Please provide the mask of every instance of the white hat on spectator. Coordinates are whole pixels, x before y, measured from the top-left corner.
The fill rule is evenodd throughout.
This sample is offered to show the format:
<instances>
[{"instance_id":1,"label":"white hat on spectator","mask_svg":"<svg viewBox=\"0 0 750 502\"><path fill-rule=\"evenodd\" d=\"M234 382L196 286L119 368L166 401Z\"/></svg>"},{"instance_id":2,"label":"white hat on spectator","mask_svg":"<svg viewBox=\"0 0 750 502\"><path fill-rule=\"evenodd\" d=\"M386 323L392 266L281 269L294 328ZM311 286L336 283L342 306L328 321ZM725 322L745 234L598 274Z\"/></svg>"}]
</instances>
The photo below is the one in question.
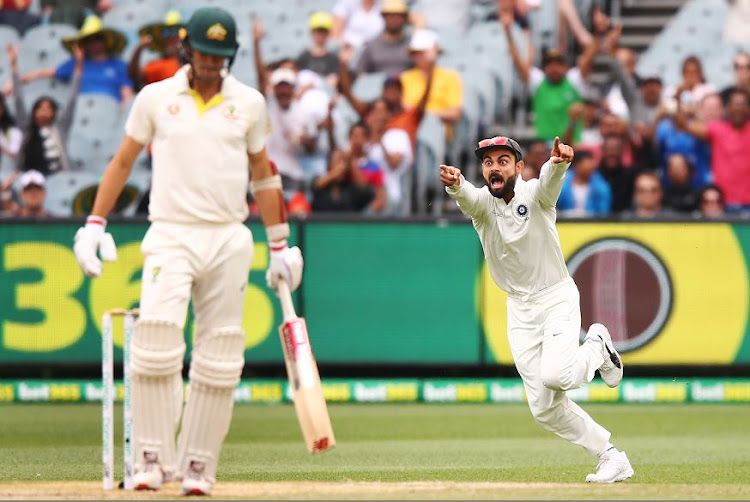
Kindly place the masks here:
<instances>
[{"instance_id":1,"label":"white hat on spectator","mask_svg":"<svg viewBox=\"0 0 750 502\"><path fill-rule=\"evenodd\" d=\"M409 51L426 51L437 47L439 38L436 32L426 29L418 29L413 32L409 45Z\"/></svg>"},{"instance_id":2,"label":"white hat on spectator","mask_svg":"<svg viewBox=\"0 0 750 502\"><path fill-rule=\"evenodd\" d=\"M43 174L36 170L29 170L24 173L20 178L19 183L22 190L27 188L28 186L33 185L38 186L44 188L46 184L46 180Z\"/></svg>"},{"instance_id":3,"label":"white hat on spectator","mask_svg":"<svg viewBox=\"0 0 750 502\"><path fill-rule=\"evenodd\" d=\"M296 73L292 70L288 68L278 68L273 71L270 77L270 82L273 87L282 83L286 83L292 86L295 86L297 82L297 77Z\"/></svg>"}]
</instances>

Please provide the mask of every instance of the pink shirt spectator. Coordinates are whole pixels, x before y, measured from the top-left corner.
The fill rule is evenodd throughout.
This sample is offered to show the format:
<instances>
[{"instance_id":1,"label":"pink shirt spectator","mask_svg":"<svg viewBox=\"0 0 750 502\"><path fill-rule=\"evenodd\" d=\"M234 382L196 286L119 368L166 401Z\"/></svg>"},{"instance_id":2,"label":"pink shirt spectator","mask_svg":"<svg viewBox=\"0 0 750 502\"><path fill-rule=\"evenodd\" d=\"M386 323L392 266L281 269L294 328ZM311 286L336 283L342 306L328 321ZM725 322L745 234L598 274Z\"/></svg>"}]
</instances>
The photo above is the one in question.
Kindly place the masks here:
<instances>
[{"instance_id":1,"label":"pink shirt spectator","mask_svg":"<svg viewBox=\"0 0 750 502\"><path fill-rule=\"evenodd\" d=\"M750 142L750 121L746 122L743 128L739 130L734 128L730 123L724 120L712 121L708 126L708 139L711 146L711 168L715 184L724 191L726 203L730 205L750 205L750 157L747 156L746 149Z\"/></svg>"}]
</instances>

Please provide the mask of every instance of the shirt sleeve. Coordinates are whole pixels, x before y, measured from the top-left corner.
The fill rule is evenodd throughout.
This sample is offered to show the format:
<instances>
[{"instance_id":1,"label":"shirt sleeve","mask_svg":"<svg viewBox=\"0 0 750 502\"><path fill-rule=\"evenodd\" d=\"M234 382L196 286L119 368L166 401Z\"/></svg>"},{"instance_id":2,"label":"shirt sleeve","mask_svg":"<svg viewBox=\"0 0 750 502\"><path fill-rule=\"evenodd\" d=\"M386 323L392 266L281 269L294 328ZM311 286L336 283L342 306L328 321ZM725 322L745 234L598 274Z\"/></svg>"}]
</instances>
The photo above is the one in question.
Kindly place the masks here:
<instances>
[{"instance_id":1,"label":"shirt sleeve","mask_svg":"<svg viewBox=\"0 0 750 502\"><path fill-rule=\"evenodd\" d=\"M531 67L529 75L529 80L528 84L529 88L529 92L532 96L534 94L543 81L545 77L544 72L540 68L536 67Z\"/></svg>"},{"instance_id":2,"label":"shirt sleeve","mask_svg":"<svg viewBox=\"0 0 750 502\"><path fill-rule=\"evenodd\" d=\"M574 67L567 71L567 75L568 80L578 92L581 95L585 94L588 88L588 85L583 77L582 73L578 67Z\"/></svg>"},{"instance_id":3,"label":"shirt sleeve","mask_svg":"<svg viewBox=\"0 0 750 502\"><path fill-rule=\"evenodd\" d=\"M128 69L126 64L121 61L117 61L117 65L116 69L119 83L120 87L128 87L132 89L134 88L133 82L128 75Z\"/></svg>"},{"instance_id":4,"label":"shirt sleeve","mask_svg":"<svg viewBox=\"0 0 750 502\"><path fill-rule=\"evenodd\" d=\"M247 151L252 154L258 153L265 147L267 138L271 131L271 123L267 103L263 97L259 95L259 99L254 109L253 116L255 120L248 129L246 138L247 140Z\"/></svg>"},{"instance_id":5,"label":"shirt sleeve","mask_svg":"<svg viewBox=\"0 0 750 502\"><path fill-rule=\"evenodd\" d=\"M706 127L707 135L707 139L709 143L713 142L720 134L721 125L719 120L715 120L708 123Z\"/></svg>"},{"instance_id":6,"label":"shirt sleeve","mask_svg":"<svg viewBox=\"0 0 750 502\"><path fill-rule=\"evenodd\" d=\"M471 217L475 222L480 223L484 221L489 211L489 206L487 198L481 190L468 181L461 175L459 187L445 187L446 193L455 200L460 210L466 215Z\"/></svg>"},{"instance_id":7,"label":"shirt sleeve","mask_svg":"<svg viewBox=\"0 0 750 502\"><path fill-rule=\"evenodd\" d=\"M126 134L138 143L142 145L146 145L152 141L155 130L153 111L155 105L154 98L154 94L148 86L136 95L125 126Z\"/></svg>"},{"instance_id":8,"label":"shirt sleeve","mask_svg":"<svg viewBox=\"0 0 750 502\"><path fill-rule=\"evenodd\" d=\"M338 0L338 1L333 8L332 11L333 16L337 17L341 17L348 20L352 13L354 6L352 0Z\"/></svg>"},{"instance_id":9,"label":"shirt sleeve","mask_svg":"<svg viewBox=\"0 0 750 502\"><path fill-rule=\"evenodd\" d=\"M55 78L62 81L68 81L72 77L75 64L75 60L71 58L57 67L55 71Z\"/></svg>"},{"instance_id":10,"label":"shirt sleeve","mask_svg":"<svg viewBox=\"0 0 750 502\"><path fill-rule=\"evenodd\" d=\"M446 79L446 86L444 95L446 100L446 104L447 108L461 108L463 104L463 84L460 76L461 75L454 71L449 72L449 78Z\"/></svg>"},{"instance_id":11,"label":"shirt sleeve","mask_svg":"<svg viewBox=\"0 0 750 502\"><path fill-rule=\"evenodd\" d=\"M542 167L540 171L539 181L535 192L536 198L543 207L550 208L554 207L560 194L565 177L566 172L571 163L565 162L553 165L549 159Z\"/></svg>"}]
</instances>

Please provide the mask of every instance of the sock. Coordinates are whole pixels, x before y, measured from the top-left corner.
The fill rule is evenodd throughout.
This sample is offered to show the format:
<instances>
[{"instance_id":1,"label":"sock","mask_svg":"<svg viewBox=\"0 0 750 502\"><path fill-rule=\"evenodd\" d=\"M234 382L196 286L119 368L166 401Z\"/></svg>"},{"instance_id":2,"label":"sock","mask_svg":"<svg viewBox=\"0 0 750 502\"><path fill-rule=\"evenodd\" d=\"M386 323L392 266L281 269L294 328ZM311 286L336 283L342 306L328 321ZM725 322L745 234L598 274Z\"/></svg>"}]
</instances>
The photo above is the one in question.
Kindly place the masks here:
<instances>
[{"instance_id":1,"label":"sock","mask_svg":"<svg viewBox=\"0 0 750 502\"><path fill-rule=\"evenodd\" d=\"M617 452L617 450L612 443L608 442L607 443L602 451L598 454L599 458L603 458L607 457L611 453Z\"/></svg>"}]
</instances>

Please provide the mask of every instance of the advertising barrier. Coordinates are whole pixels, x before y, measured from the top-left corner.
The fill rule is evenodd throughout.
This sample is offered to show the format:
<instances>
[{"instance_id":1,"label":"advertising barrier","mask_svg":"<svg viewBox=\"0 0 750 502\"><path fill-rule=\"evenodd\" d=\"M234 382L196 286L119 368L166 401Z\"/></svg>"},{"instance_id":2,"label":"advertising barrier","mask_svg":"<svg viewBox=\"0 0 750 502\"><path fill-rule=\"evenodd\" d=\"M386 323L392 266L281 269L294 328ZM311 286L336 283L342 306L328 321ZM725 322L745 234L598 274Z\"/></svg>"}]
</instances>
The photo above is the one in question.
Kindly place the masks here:
<instances>
[{"instance_id":1,"label":"advertising barrier","mask_svg":"<svg viewBox=\"0 0 750 502\"><path fill-rule=\"evenodd\" d=\"M324 394L328 403L522 403L526 401L523 383L518 379L396 380L358 380L326 379L323 383ZM625 379L619 387L613 389L600 382L589 384L567 393L573 400L579 402L610 403L750 403L750 379L725 380L719 379L657 380L647 379ZM45 380L0 382L0 402L99 402L103 398L101 381L87 380L52 381ZM241 381L234 393L235 403L256 403L275 404L292 402L290 387L286 380L259 379ZM116 385L116 400L122 403L123 387L119 381Z\"/></svg>"},{"instance_id":2,"label":"advertising barrier","mask_svg":"<svg viewBox=\"0 0 750 502\"><path fill-rule=\"evenodd\" d=\"M512 365L506 334L505 296L490 279L475 231L467 220L446 222L343 222L311 221L292 223L292 242L301 244L305 259L305 276L296 297L299 313L307 318L313 348L319 363L427 365ZM627 365L720 365L750 364L748 263L750 256L750 224L689 222L645 223L561 222L558 227L568 266L580 289L584 331L593 321L606 323ZM101 318L106 309L138 307L142 262L139 244L148 226L144 223L112 223L109 227L118 245L119 261L106 264L103 276L92 281L80 271L72 251L72 239L79 222L49 222L29 224L2 223L0 231L0 364L99 363L101 356ZM264 285L268 254L261 223L249 223L255 238L254 259L248 281L245 322L247 363L284 363L276 331L282 317L275 294ZM115 326L115 358L121 358L122 326ZM192 333L192 314L185 319L189 341ZM446 392L436 387L426 392Z\"/></svg>"}]
</instances>

